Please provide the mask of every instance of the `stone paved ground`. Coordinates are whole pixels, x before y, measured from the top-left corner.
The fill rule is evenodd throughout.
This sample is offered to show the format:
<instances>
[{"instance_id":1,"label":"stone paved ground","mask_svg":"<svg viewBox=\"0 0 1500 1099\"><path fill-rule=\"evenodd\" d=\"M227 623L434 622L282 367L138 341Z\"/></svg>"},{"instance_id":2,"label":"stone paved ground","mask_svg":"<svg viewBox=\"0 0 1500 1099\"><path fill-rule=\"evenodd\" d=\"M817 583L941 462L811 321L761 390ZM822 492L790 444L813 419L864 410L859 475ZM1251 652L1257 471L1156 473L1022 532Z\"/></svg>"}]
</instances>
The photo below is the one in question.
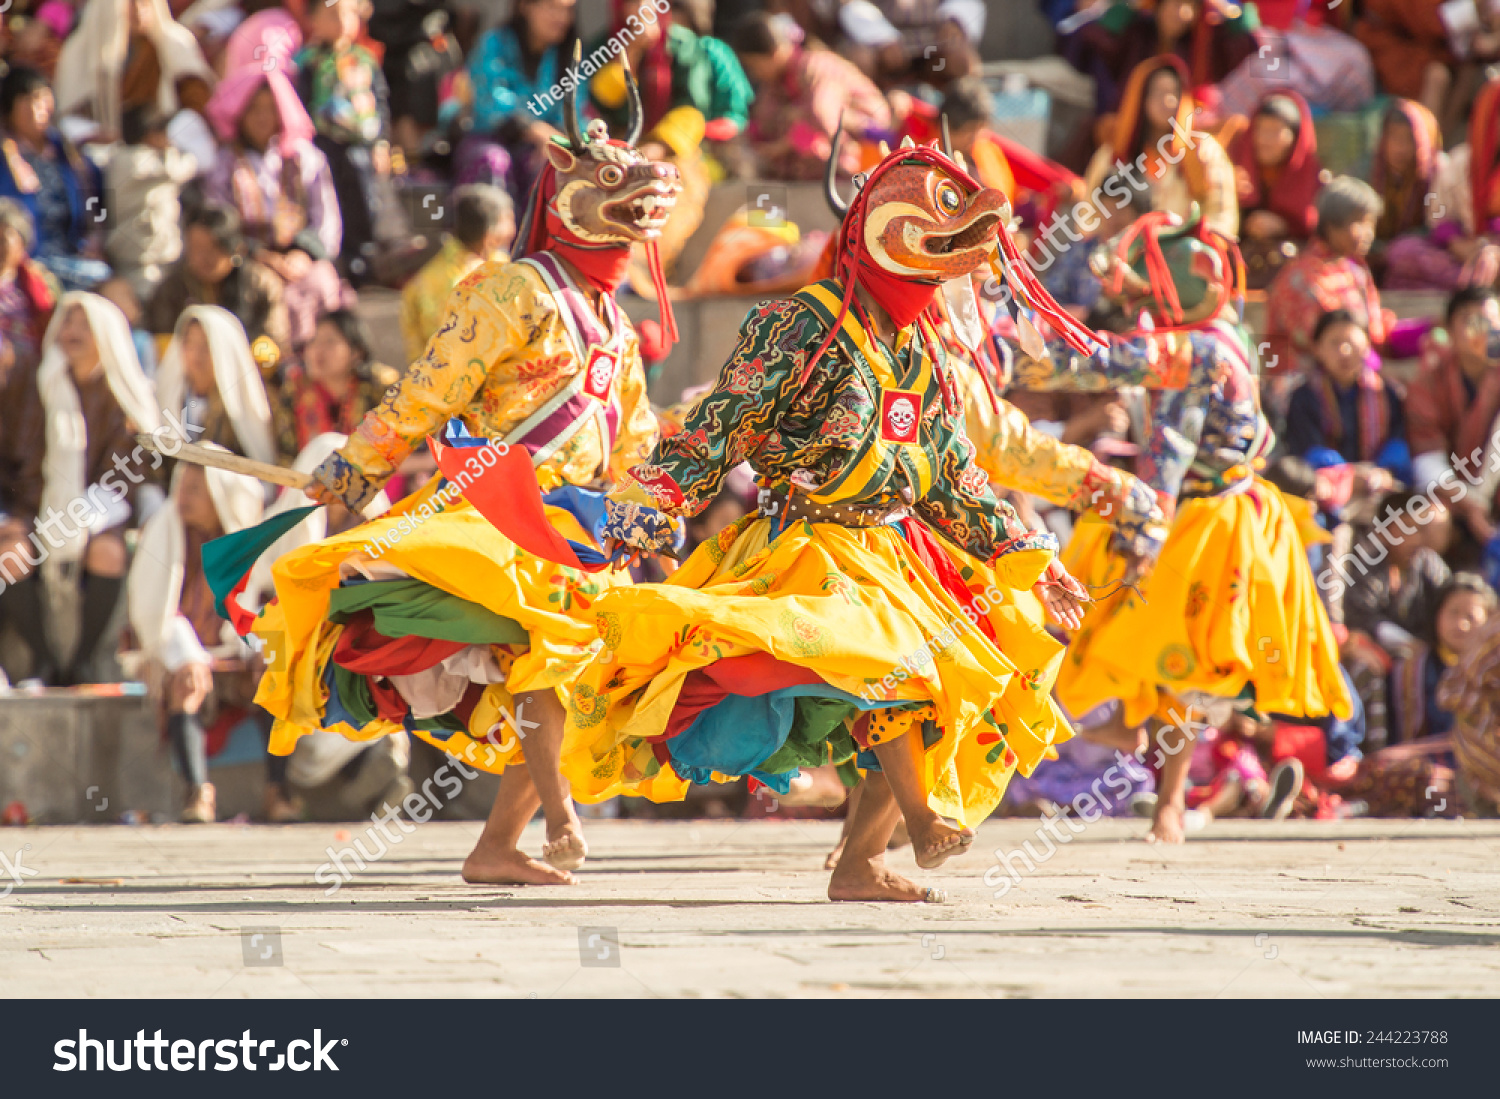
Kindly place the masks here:
<instances>
[{"instance_id":1,"label":"stone paved ground","mask_svg":"<svg viewBox=\"0 0 1500 1099\"><path fill-rule=\"evenodd\" d=\"M731 822L589 822L594 856L576 888L466 887L456 875L479 824L424 824L330 897L314 877L329 848L349 844L334 825L0 829L0 855L38 872L17 885L0 865L0 958L0 996L504 996L1278 996L1500 996L1500 822L1221 823L1178 850L1144 845L1137 822L1098 822L1038 865L997 901L994 850L1014 850L1025 840L1046 857L1034 823L994 822L983 827L976 849L922 879L949 889L952 904L921 906L825 903L821 859L837 833L833 823ZM913 873L908 850L893 865Z\"/></svg>"}]
</instances>

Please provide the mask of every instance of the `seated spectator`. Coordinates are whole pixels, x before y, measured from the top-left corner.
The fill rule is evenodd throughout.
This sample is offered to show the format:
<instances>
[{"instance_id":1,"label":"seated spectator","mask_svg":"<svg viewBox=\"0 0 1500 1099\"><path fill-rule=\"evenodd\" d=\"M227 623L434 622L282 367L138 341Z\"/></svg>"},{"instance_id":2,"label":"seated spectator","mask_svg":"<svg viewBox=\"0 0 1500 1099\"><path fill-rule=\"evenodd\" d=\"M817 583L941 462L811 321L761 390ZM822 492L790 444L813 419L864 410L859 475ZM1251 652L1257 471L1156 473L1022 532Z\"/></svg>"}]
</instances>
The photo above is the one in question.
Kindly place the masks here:
<instances>
[{"instance_id":1,"label":"seated spectator","mask_svg":"<svg viewBox=\"0 0 1500 1099\"><path fill-rule=\"evenodd\" d=\"M389 90L393 141L412 162L422 153L439 122L441 90L463 63L463 54L458 42L464 31L455 32L455 26L463 23L447 10L446 0L374 0L368 22L368 34L386 48L381 63Z\"/></svg>"},{"instance_id":2,"label":"seated spectator","mask_svg":"<svg viewBox=\"0 0 1500 1099\"><path fill-rule=\"evenodd\" d=\"M671 11L662 15L649 0L632 13L646 30L628 43L625 54L641 89L646 141L653 135L676 156L682 157L698 128L702 129L705 152L711 155L743 132L748 124L753 91L743 68L728 44L714 37L698 34L690 27L683 0L674 0ZM617 58L599 68L589 83L590 102L616 135L625 133L628 113L622 61ZM623 12L616 23L616 34L625 27ZM682 118L689 111L696 112L697 122Z\"/></svg>"},{"instance_id":3,"label":"seated spectator","mask_svg":"<svg viewBox=\"0 0 1500 1099\"><path fill-rule=\"evenodd\" d=\"M316 437L332 431L350 435L367 413L381 402L387 389L400 377L397 371L373 360L368 332L356 313L341 308L320 317L312 340L305 347L302 365L289 368L278 393L275 414L277 441L284 462L289 462Z\"/></svg>"},{"instance_id":4,"label":"seated spectator","mask_svg":"<svg viewBox=\"0 0 1500 1099\"><path fill-rule=\"evenodd\" d=\"M1420 640L1411 645L1397 662L1390 683L1391 744L1366 757L1340 793L1346 798L1364 800L1374 816L1457 816L1463 810L1455 789L1456 765L1451 734L1455 721L1438 691L1443 674L1474 649L1496 605L1496 593L1476 574L1458 573L1437 594L1435 610Z\"/></svg>"},{"instance_id":5,"label":"seated spectator","mask_svg":"<svg viewBox=\"0 0 1500 1099\"><path fill-rule=\"evenodd\" d=\"M746 127L752 92L749 80L728 45L714 38L697 36L685 23L681 4L661 15L652 0L627 0L617 3L613 35L618 36L636 22L645 29L626 44L623 56L601 66L589 82L590 102L617 138L628 130L628 111L624 66L627 59L640 85L643 131L638 146L647 158L671 162L678 170L682 189L654 246L668 275L686 243L701 223L713 176L703 152L735 137ZM652 293L645 245L637 245L632 251L630 282L644 296ZM595 54L608 43L602 38L593 45Z\"/></svg>"},{"instance_id":6,"label":"seated spectator","mask_svg":"<svg viewBox=\"0 0 1500 1099\"><path fill-rule=\"evenodd\" d=\"M1437 702L1453 715L1452 739L1457 768L1455 787L1465 815L1492 818L1500 815L1500 673L1500 616L1491 615L1482 631L1456 665L1448 670L1439 684Z\"/></svg>"},{"instance_id":7,"label":"seated spectator","mask_svg":"<svg viewBox=\"0 0 1500 1099\"><path fill-rule=\"evenodd\" d=\"M507 192L495 186L476 184L459 188L451 197L455 207L453 231L440 250L407 284L402 293L401 326L408 364L422 357L429 341L441 323L448 298L455 285L485 262L509 262L508 250L513 240L516 228L512 202Z\"/></svg>"},{"instance_id":8,"label":"seated spectator","mask_svg":"<svg viewBox=\"0 0 1500 1099\"><path fill-rule=\"evenodd\" d=\"M1316 113L1362 111L1376 95L1375 71L1368 50L1344 29L1351 8L1338 0L1263 0L1254 5L1261 26L1255 31L1257 54L1244 60L1219 82L1218 118L1247 114L1270 94L1295 88Z\"/></svg>"},{"instance_id":9,"label":"seated spectator","mask_svg":"<svg viewBox=\"0 0 1500 1099\"><path fill-rule=\"evenodd\" d=\"M248 256L238 213L231 207L211 203L189 215L184 225L182 257L168 269L147 308L145 322L149 330L163 336L174 334L178 317L192 305L215 305L232 313L242 326L265 375L291 352L291 332L282 283L270 270Z\"/></svg>"},{"instance_id":10,"label":"seated spectator","mask_svg":"<svg viewBox=\"0 0 1500 1099\"><path fill-rule=\"evenodd\" d=\"M1217 0L1163 0L1154 4L1113 3L1101 18L1088 23L1059 43L1059 50L1075 68L1095 79L1096 119L1106 134L1112 126L1111 115L1120 110L1128 80L1141 63L1167 53L1182 62L1184 91L1194 93L1220 81L1256 51L1255 18L1242 8L1232 12Z\"/></svg>"},{"instance_id":11,"label":"seated spectator","mask_svg":"<svg viewBox=\"0 0 1500 1099\"><path fill-rule=\"evenodd\" d=\"M575 20L576 0L514 0L510 19L486 32L468 58L466 71L471 92L471 129L459 144L454 163L455 181L460 184L481 182L507 187L516 199L528 196L545 163L545 145L565 129L558 82L571 62L576 33Z\"/></svg>"},{"instance_id":12,"label":"seated spectator","mask_svg":"<svg viewBox=\"0 0 1500 1099\"><path fill-rule=\"evenodd\" d=\"M1365 748L1377 749L1388 743L1387 683L1396 657L1409 649L1435 612L1437 594L1452 575L1442 556L1452 539L1451 515L1440 500L1436 507L1423 493L1401 488L1382 497L1369 522L1350 532L1353 541L1336 539L1332 564L1318 572L1318 583L1344 630L1340 656L1366 716Z\"/></svg>"},{"instance_id":13,"label":"seated spectator","mask_svg":"<svg viewBox=\"0 0 1500 1099\"><path fill-rule=\"evenodd\" d=\"M299 41L277 11L267 11L244 23L231 39L229 53L238 56L252 40L264 48L261 60L250 59L227 71L208 106L208 114L222 142L217 159L203 179L206 198L236 208L254 257L283 282L294 351L310 338L319 313L340 306L343 292L331 258L339 254L342 237L340 213L328 161L312 143L314 127L283 70L290 67L289 53Z\"/></svg>"},{"instance_id":14,"label":"seated spectator","mask_svg":"<svg viewBox=\"0 0 1500 1099\"><path fill-rule=\"evenodd\" d=\"M0 32L4 37L4 55L11 64L35 69L51 82L54 77L62 45L71 32L75 19L73 6L65 0L46 0L33 8L30 14L16 14Z\"/></svg>"},{"instance_id":15,"label":"seated spectator","mask_svg":"<svg viewBox=\"0 0 1500 1099\"><path fill-rule=\"evenodd\" d=\"M1500 248L1492 239L1500 230L1500 75L1484 84L1474 100L1469 121L1468 141L1452 149L1437 174L1433 198L1424 198L1431 235L1428 242L1447 253L1450 263L1444 264L1427 257L1444 289L1470 285L1495 286L1500 279Z\"/></svg>"},{"instance_id":16,"label":"seated spectator","mask_svg":"<svg viewBox=\"0 0 1500 1099\"><path fill-rule=\"evenodd\" d=\"M100 184L99 173L53 125L55 109L53 95L44 78L34 70L13 66L0 80L0 138L0 196L13 198L25 207L35 225L36 239L33 255L67 289L88 289L110 277L110 266L101 259L102 243L93 233L95 219L85 216L91 197L97 207Z\"/></svg>"},{"instance_id":17,"label":"seated spectator","mask_svg":"<svg viewBox=\"0 0 1500 1099\"><path fill-rule=\"evenodd\" d=\"M173 122L173 144L189 148L206 164L214 142L201 116L216 80L192 32L175 21L167 0L91 0L83 7L79 23L62 47L54 79L59 114L85 116L97 125L98 131L90 140L109 145L120 137L123 112L136 107L154 107Z\"/></svg>"},{"instance_id":18,"label":"seated spectator","mask_svg":"<svg viewBox=\"0 0 1500 1099\"><path fill-rule=\"evenodd\" d=\"M1151 192L1153 210L1166 210L1188 221L1195 205L1207 226L1231 238L1238 236L1239 222L1233 167L1221 146L1210 135L1192 131L1193 105L1186 65L1174 55L1161 55L1142 62L1132 72L1109 140L1098 147L1085 172L1085 191L1092 197L1117 165L1143 165L1142 174Z\"/></svg>"},{"instance_id":19,"label":"seated spectator","mask_svg":"<svg viewBox=\"0 0 1500 1099\"><path fill-rule=\"evenodd\" d=\"M1446 476L1443 487L1451 492L1462 485L1466 491L1462 498L1455 496L1454 511L1481 546L1493 538L1496 528L1490 518L1492 502L1469 490L1481 480L1491 432L1500 408L1500 301L1489 287L1472 287L1456 292L1448 303L1445 328L1432 331L1424 349L1421 366L1407 398L1408 435L1413 458L1414 483L1422 487ZM1466 486L1452 475L1462 476Z\"/></svg>"},{"instance_id":20,"label":"seated spectator","mask_svg":"<svg viewBox=\"0 0 1500 1099\"><path fill-rule=\"evenodd\" d=\"M330 0L313 6L308 19L309 41L295 57L301 94L317 131L315 143L329 163L341 218L342 268L357 285L367 279L376 250L375 229L380 203L380 181L390 173L390 125L388 91L378 59L358 41L364 30L359 0Z\"/></svg>"},{"instance_id":21,"label":"seated spectator","mask_svg":"<svg viewBox=\"0 0 1500 1099\"><path fill-rule=\"evenodd\" d=\"M56 296L45 272L29 258L34 241L32 220L25 209L13 199L0 198L0 372L7 380L0 388L26 376L34 377L39 362L42 339L51 318ZM0 397L0 416L14 412L9 400ZM0 439L10 438L10 431L0 431Z\"/></svg>"},{"instance_id":22,"label":"seated spectator","mask_svg":"<svg viewBox=\"0 0 1500 1099\"><path fill-rule=\"evenodd\" d=\"M1376 227L1376 241L1369 261L1384 289L1455 289L1463 265L1429 234L1428 219L1433 209L1438 177L1446 169L1447 159L1434 115L1413 99L1398 99L1387 110L1371 160L1369 179L1385 205Z\"/></svg>"},{"instance_id":23,"label":"seated spectator","mask_svg":"<svg viewBox=\"0 0 1500 1099\"><path fill-rule=\"evenodd\" d=\"M940 88L979 70L978 45L983 36L987 12L982 0L850 0L840 6L838 23L843 36L837 48L883 87L923 82Z\"/></svg>"},{"instance_id":24,"label":"seated spectator","mask_svg":"<svg viewBox=\"0 0 1500 1099\"><path fill-rule=\"evenodd\" d=\"M1389 94L1418 101L1436 117L1445 132L1456 127L1475 91L1478 68L1500 57L1500 29L1489 5L1481 2L1472 10L1484 26L1466 45L1467 58L1460 59L1439 11L1442 5L1428 0L1366 0L1353 31L1371 54L1382 88Z\"/></svg>"},{"instance_id":25,"label":"seated spectator","mask_svg":"<svg viewBox=\"0 0 1500 1099\"><path fill-rule=\"evenodd\" d=\"M847 175L861 170L860 142L879 131L888 131L892 121L889 105L880 90L850 62L829 51L803 48L798 28L784 19L761 12L746 17L736 28L732 45L756 91L748 137L765 176L776 180L822 180L832 148L831 139L842 119L845 132L856 140L843 143L839 170Z\"/></svg>"},{"instance_id":26,"label":"seated spectator","mask_svg":"<svg viewBox=\"0 0 1500 1099\"><path fill-rule=\"evenodd\" d=\"M1342 464L1353 464L1371 492L1391 489L1391 477L1408 483L1411 478L1411 461L1406 439L1401 387L1385 380L1379 370L1371 368L1369 338L1363 326L1348 310L1338 309L1323 314L1312 334L1313 369L1291 396L1284 439L1287 452L1306 459L1316 470ZM1389 477L1371 479L1373 469L1388 471Z\"/></svg>"},{"instance_id":27,"label":"seated spectator","mask_svg":"<svg viewBox=\"0 0 1500 1099\"><path fill-rule=\"evenodd\" d=\"M1418 635L1435 610L1435 595L1451 576L1442 555L1451 537L1450 516L1443 505L1420 504L1425 494L1409 489L1396 489L1382 497L1373 514L1372 523L1359 531L1353 543L1356 549L1318 574L1319 587L1326 591L1343 584L1342 598L1343 618L1352 648L1367 649L1370 644L1389 654L1403 649Z\"/></svg>"},{"instance_id":28,"label":"seated spectator","mask_svg":"<svg viewBox=\"0 0 1500 1099\"><path fill-rule=\"evenodd\" d=\"M53 290L27 257L32 224L24 209L11 199L0 199L0 627L10 621L32 649L32 665L37 666L46 650L37 626L43 619L39 585L25 581L38 554L27 542L41 501L40 457L45 449L45 420L36 383L41 343L54 306Z\"/></svg>"},{"instance_id":29,"label":"seated spectator","mask_svg":"<svg viewBox=\"0 0 1500 1099\"><path fill-rule=\"evenodd\" d=\"M122 118L123 147L114 152L105 175L111 208L104 250L116 274L127 280L138 299L147 300L164 277L166 267L180 258L182 242L180 191L197 174L195 157L167 144L166 118L153 108L130 108Z\"/></svg>"},{"instance_id":30,"label":"seated spectator","mask_svg":"<svg viewBox=\"0 0 1500 1099\"><path fill-rule=\"evenodd\" d=\"M242 327L232 313L218 306L196 305L183 310L155 381L158 401L162 409L180 417L195 441L215 444L231 452L273 465L277 459L269 401L261 376Z\"/></svg>"},{"instance_id":31,"label":"seated spectator","mask_svg":"<svg viewBox=\"0 0 1500 1099\"><path fill-rule=\"evenodd\" d=\"M37 382L45 424L44 446L21 473L17 494L38 500L31 547L41 559L30 557L37 574L24 583L40 582L46 609L22 633L33 656L33 675L54 686L97 681L93 658L112 655L105 638L122 592L127 561L124 533L132 518L133 504L149 472L133 436L136 431L154 431L162 425L151 386L138 367L125 318L116 307L94 294L71 293L62 297L45 337Z\"/></svg>"},{"instance_id":32,"label":"seated spectator","mask_svg":"<svg viewBox=\"0 0 1500 1099\"><path fill-rule=\"evenodd\" d=\"M1431 624L1397 662L1391 682L1391 744L1408 743L1425 737L1445 735L1451 731L1453 715L1437 702L1437 686L1443 672L1465 656L1496 604L1496 592L1479 576L1472 573L1457 573L1437 592Z\"/></svg>"},{"instance_id":33,"label":"seated spectator","mask_svg":"<svg viewBox=\"0 0 1500 1099\"><path fill-rule=\"evenodd\" d=\"M129 594L130 622L147 663L147 681L155 685L166 736L188 789L182 822L207 823L217 819L216 788L208 781L209 727L228 732L239 719L250 718L268 732L270 716L252 706L260 661L245 646L228 621L220 617L201 564L203 543L260 522L263 502L262 485L251 477L179 462L174 472L169 500L145 525L130 573ZM300 816L285 791L286 757L269 756L264 816L272 822L287 822Z\"/></svg>"},{"instance_id":34,"label":"seated spectator","mask_svg":"<svg viewBox=\"0 0 1500 1099\"><path fill-rule=\"evenodd\" d=\"M1322 314L1345 308L1365 329L1373 348L1384 346L1395 318L1381 307L1379 295L1365 259L1373 242L1375 222L1382 210L1380 198L1368 184L1346 175L1332 179L1316 197L1316 235L1310 244L1280 270L1268 289L1266 337L1273 357L1267 360L1266 372L1307 371L1313 369L1313 332Z\"/></svg>"},{"instance_id":35,"label":"seated spectator","mask_svg":"<svg viewBox=\"0 0 1500 1099\"><path fill-rule=\"evenodd\" d=\"M1305 101L1296 92L1279 92L1263 99L1247 126L1230 141L1227 153L1234 164L1242 233L1240 247L1247 266L1247 285L1252 289L1264 289L1280 268L1307 240L1316 226L1315 198L1323 181L1312 117Z\"/></svg>"}]
</instances>

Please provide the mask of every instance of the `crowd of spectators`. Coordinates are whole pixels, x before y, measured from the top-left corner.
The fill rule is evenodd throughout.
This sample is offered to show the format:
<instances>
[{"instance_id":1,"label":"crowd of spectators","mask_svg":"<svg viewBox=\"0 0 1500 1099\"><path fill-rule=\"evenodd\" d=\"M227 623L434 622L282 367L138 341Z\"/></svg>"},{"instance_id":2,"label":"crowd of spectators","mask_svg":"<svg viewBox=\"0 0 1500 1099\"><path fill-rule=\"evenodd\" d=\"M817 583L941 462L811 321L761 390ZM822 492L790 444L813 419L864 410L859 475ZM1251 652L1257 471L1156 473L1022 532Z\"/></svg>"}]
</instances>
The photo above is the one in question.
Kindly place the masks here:
<instances>
[{"instance_id":1,"label":"crowd of spectators","mask_svg":"<svg viewBox=\"0 0 1500 1099\"><path fill-rule=\"evenodd\" d=\"M1258 714L1202 738L1195 799L1208 813L1419 814L1488 805L1500 787L1495 760L1454 747L1454 726L1488 722L1500 660L1500 514L1500 75L1500 7L1479 2L1467 23L1430 0L1141 0L1107 3L1043 0L1060 56L1093 82L1093 110L1066 139L1035 149L1008 135L980 50L993 9L979 0L770 0L713 7L711 0L610 0L606 24L580 43L576 0L509 0L504 12L446 0L15 0L0 31L0 650L10 682L44 690L132 677L149 683L188 793L188 819L215 818L207 757L245 728L264 738L269 719L250 704L257 663L217 612L196 554L203 542L290 505L270 489L143 452L134 435L167 427L249 458L308 469L352 430L427 343L451 287L486 261L504 260L548 143L566 129L560 87L580 46L580 110L623 129L627 62L642 91L645 153L675 162L685 189L659 244L674 284L700 294L797 283L816 267L823 237L762 231L727 267L672 270L690 237L746 227L703 225L711 189L727 180L820 180L838 138L841 174L853 177L902 140L936 141L944 121L967 168L1009 197L1034 268L1061 303L1097 328L1128 329L1087 264L1088 253L1150 210L1199 219L1240 242L1262 361L1262 401L1281 440L1267 477L1306 504L1308 544L1362 706L1355 722L1312 729ZM1141 392L1015 398L1037 427L1129 466L1151 412ZM359 309L361 290L400 288L402 361L380 363ZM1087 773L1106 738L1098 715L1076 715L1085 734L1050 767ZM270 763L265 817L282 821L303 812L280 762ZM751 506L742 485L694 523L693 537L708 537ZM432 471L424 454L389 486L397 497ZM1318 136L1367 132L1355 161ZM308 539L359 519L340 513L288 535ZM1043 786L1018 784L1012 809L1056 798ZM1019 501L1066 533L1068 519ZM642 262L629 286L653 294Z\"/></svg>"}]
</instances>

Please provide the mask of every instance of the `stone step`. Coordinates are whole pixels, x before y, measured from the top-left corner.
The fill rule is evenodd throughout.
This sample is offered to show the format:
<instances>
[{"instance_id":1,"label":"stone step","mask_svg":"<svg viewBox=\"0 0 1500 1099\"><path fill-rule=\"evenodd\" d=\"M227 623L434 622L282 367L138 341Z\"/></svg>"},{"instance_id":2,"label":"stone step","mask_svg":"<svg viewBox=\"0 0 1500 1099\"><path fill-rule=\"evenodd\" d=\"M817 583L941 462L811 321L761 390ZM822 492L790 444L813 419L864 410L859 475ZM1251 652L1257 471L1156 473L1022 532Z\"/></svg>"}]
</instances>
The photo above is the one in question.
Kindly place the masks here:
<instances>
[{"instance_id":1,"label":"stone step","mask_svg":"<svg viewBox=\"0 0 1500 1099\"><path fill-rule=\"evenodd\" d=\"M0 805L22 802L32 822L50 824L113 823L128 809L162 820L175 820L181 805L169 758L150 703L143 697L87 697L64 691L50 691L40 697L12 694L0 700Z\"/></svg>"}]
</instances>

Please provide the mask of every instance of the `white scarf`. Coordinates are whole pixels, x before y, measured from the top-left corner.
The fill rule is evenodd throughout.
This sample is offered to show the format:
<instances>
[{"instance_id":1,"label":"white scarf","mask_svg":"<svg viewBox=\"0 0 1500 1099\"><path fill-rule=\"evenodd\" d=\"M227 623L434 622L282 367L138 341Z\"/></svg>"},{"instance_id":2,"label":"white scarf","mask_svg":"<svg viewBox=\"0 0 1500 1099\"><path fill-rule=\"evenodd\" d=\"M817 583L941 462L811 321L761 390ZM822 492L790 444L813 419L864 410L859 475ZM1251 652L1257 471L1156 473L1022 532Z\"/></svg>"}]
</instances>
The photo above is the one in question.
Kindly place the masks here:
<instances>
[{"instance_id":1,"label":"white scarf","mask_svg":"<svg viewBox=\"0 0 1500 1099\"><path fill-rule=\"evenodd\" d=\"M276 464L277 453L272 430L271 410L261 375L239 320L227 310L216 306L196 305L187 307L179 317L173 338L165 353L156 375L157 394L162 409L181 415L186 398L186 382L181 346L186 327L195 320L200 324L206 336L218 393L245 456L267 464Z\"/></svg>"},{"instance_id":2,"label":"white scarf","mask_svg":"<svg viewBox=\"0 0 1500 1099\"><path fill-rule=\"evenodd\" d=\"M185 467L180 463L174 473L170 498L143 526L127 582L128 617L146 658L164 663L168 672L176 670L203 649L184 618L180 621L188 627L185 634L179 622L179 610L186 567L186 531L178 506L180 482ZM222 529L226 534L245 529L261 520L263 495L260 481L247 476L205 466L208 490Z\"/></svg>"},{"instance_id":3,"label":"white scarf","mask_svg":"<svg viewBox=\"0 0 1500 1099\"><path fill-rule=\"evenodd\" d=\"M162 425L152 387L140 368L127 319L114 304L93 293L69 292L62 297L44 336L37 380L46 422L40 521L56 512L66 515L71 504L87 498L87 428L66 356L56 344L58 331L72 307L82 307L96 344L111 393L137 431L155 431ZM50 604L48 626L58 658L64 658L78 640L78 586L67 570L82 559L91 534L88 529L72 518L52 524L43 548L47 554L40 571ZM119 475L118 485L125 487L127 479ZM89 502L91 514L99 504Z\"/></svg>"},{"instance_id":4,"label":"white scarf","mask_svg":"<svg viewBox=\"0 0 1500 1099\"><path fill-rule=\"evenodd\" d=\"M129 4L134 0L88 0L79 24L61 47L53 83L58 115L68 115L89 107L94 121L107 131L120 135L121 87L126 65L130 34ZM149 0L155 10L155 26L146 32L156 51L161 72L156 105L169 118L179 111L176 83L185 77L199 77L212 87L217 81L191 31L174 20L166 0Z\"/></svg>"}]
</instances>

